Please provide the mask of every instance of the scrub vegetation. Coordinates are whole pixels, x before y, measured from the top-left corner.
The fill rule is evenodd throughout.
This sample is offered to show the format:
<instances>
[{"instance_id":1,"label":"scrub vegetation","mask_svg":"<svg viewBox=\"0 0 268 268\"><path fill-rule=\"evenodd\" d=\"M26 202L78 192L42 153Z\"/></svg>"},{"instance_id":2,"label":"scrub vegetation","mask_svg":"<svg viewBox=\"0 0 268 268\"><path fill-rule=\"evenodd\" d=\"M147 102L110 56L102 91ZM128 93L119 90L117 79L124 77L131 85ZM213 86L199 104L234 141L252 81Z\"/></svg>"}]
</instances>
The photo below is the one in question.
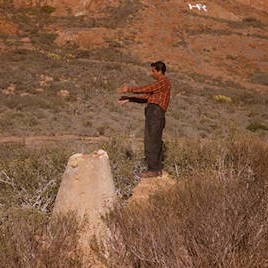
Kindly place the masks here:
<instances>
[{"instance_id":1,"label":"scrub vegetation","mask_svg":"<svg viewBox=\"0 0 268 268\"><path fill-rule=\"evenodd\" d=\"M206 160L206 166L196 166L194 153L188 155L188 167L192 170L180 178L174 188L166 192L160 192L152 196L146 205L130 207L120 206L112 212L108 220L108 225L113 232L110 243L110 255L106 262L113 267L265 267L268 259L267 250L268 227L267 223L268 211L267 203L268 193L267 183L268 173L268 168L267 164L268 156L267 144L256 141L241 141L229 144L226 148L221 147L221 152ZM203 147L200 152L206 155L214 151L215 147L211 144L207 147ZM177 168L180 168L180 161Z\"/></svg>"},{"instance_id":2,"label":"scrub vegetation","mask_svg":"<svg viewBox=\"0 0 268 268\"><path fill-rule=\"evenodd\" d=\"M42 5L46 1L36 1L37 5L31 8L14 9L13 0L0 1L0 16L13 30L7 35L5 23L0 34L0 251L0 267L92 267L90 263L84 264L81 252L77 247L82 226L73 214L62 216L52 217L53 206L63 173L69 157L76 152L89 153L101 147L108 152L119 202L117 206L104 220L111 233L108 247L95 245L94 250L98 259L109 267L264 267L268 267L268 149L267 145L268 125L268 90L263 90L267 85L267 73L246 62L240 70L244 80L232 80L230 74L228 79L188 71L168 68L167 74L172 82L172 96L164 133L165 151L164 169L176 183L171 190L154 193L145 205L127 206L127 202L139 180L137 175L144 167L142 139L144 128L143 106L135 104L117 105L118 94L114 90L126 81L134 86L150 82L147 72L150 65L136 58L121 47L130 47L135 41L136 31L125 36L123 40L106 40L107 46L89 49L82 48L70 41L59 47L55 41L59 35L52 29L97 28L106 27L112 31L134 20L139 10L147 8L138 1L121 1L120 8L110 8L111 17L97 19L85 16L73 17L53 17L53 7ZM265 42L267 25L253 17L246 17L239 22L194 15L189 20L188 36L192 38L203 35L216 39L230 35L245 36ZM54 138L62 135L71 135L81 138L76 141L63 140L52 145L41 138L37 144L25 141L34 136ZM210 48L208 42L193 55L203 55L208 63L217 49ZM231 66L238 66L238 61L245 58L231 53L218 58L218 64L227 59ZM177 38L174 47L190 47L189 40ZM96 138L96 144L84 142L81 137ZM14 137L24 137L25 143L11 142ZM194 28L195 18L203 27ZM205 21L212 21L211 29L207 28ZM12 28L13 22L17 29Z\"/></svg>"},{"instance_id":3,"label":"scrub vegetation","mask_svg":"<svg viewBox=\"0 0 268 268\"><path fill-rule=\"evenodd\" d=\"M266 143L258 139L234 140L230 141L181 140L167 143L165 162L165 168L176 182L175 186L167 191L158 192L150 197L146 205L125 206L125 200L131 195L133 188L139 181L135 176L136 172L142 168L141 145L132 150L118 138L99 145L108 151L118 194L122 198L117 207L106 217L105 221L111 233L108 249L100 246L95 248L95 252L101 261L111 267L235 267L264 267L267 262L267 239L268 233L267 218L268 190L267 186L268 172L268 148ZM60 181L72 147L59 146L43 149L30 149L23 146L6 145L1 147L1 163L0 238L1 242L0 259L1 268L8 264L12 267L81 267L82 257L76 247L81 226L73 215L57 218L51 218L51 212Z\"/></svg>"}]
</instances>

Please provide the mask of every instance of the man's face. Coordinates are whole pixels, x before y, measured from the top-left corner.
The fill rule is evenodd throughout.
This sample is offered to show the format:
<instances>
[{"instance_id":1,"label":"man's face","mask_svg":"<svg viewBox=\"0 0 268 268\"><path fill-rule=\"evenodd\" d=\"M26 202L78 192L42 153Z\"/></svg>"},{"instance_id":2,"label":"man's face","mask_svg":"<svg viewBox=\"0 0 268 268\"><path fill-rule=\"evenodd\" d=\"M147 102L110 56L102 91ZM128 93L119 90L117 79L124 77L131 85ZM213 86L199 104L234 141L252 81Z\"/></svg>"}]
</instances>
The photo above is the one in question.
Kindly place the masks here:
<instances>
[{"instance_id":1,"label":"man's face","mask_svg":"<svg viewBox=\"0 0 268 268\"><path fill-rule=\"evenodd\" d=\"M162 71L158 71L154 68L152 68L152 70L151 74L154 79L158 80L160 76L161 72Z\"/></svg>"}]
</instances>

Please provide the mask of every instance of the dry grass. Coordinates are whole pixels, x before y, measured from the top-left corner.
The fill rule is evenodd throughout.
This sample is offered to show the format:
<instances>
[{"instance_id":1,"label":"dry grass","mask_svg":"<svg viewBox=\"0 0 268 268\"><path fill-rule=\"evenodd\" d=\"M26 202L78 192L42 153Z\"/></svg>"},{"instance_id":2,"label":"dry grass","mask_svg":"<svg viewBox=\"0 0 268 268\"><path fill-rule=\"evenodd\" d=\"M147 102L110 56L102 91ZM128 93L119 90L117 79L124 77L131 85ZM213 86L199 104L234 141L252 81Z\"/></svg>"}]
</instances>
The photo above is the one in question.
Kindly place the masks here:
<instances>
[{"instance_id":1,"label":"dry grass","mask_svg":"<svg viewBox=\"0 0 268 268\"><path fill-rule=\"evenodd\" d=\"M181 179L174 189L168 192L159 193L152 197L146 206L128 208L124 206L116 209L110 216L108 222L112 235L110 243L109 267L266 267L268 259L267 249L268 227L267 221L268 181L268 151L267 144L257 141L245 141L231 144L225 154L218 159L219 165L201 172L196 168L192 174Z\"/></svg>"},{"instance_id":2,"label":"dry grass","mask_svg":"<svg viewBox=\"0 0 268 268\"><path fill-rule=\"evenodd\" d=\"M263 72L255 72L253 73L252 73L250 78L253 83L266 85L267 87L268 83L268 79L267 76L268 74Z\"/></svg>"},{"instance_id":3,"label":"dry grass","mask_svg":"<svg viewBox=\"0 0 268 268\"><path fill-rule=\"evenodd\" d=\"M77 248L78 244L80 226L76 219L75 215L71 215L59 216L50 220L48 216L32 210L9 209L5 214L1 214L0 235L0 267L81 267L81 257Z\"/></svg>"},{"instance_id":4,"label":"dry grass","mask_svg":"<svg viewBox=\"0 0 268 268\"><path fill-rule=\"evenodd\" d=\"M106 219L111 234L107 252L102 252L102 247L94 247L98 254L109 267L266 267L268 258L267 249L268 228L267 224L268 174L268 148L265 142L253 139L244 141L216 142L211 141L197 142L189 141L167 144L165 167L178 181L175 187L167 192L160 192L150 198L146 205L127 207L123 202ZM57 189L59 180L72 148L65 150L61 147L43 149L39 151L16 146L1 146L1 181L0 234L0 267L74 267L81 267L82 257L77 248L80 226L73 215L51 219L50 212ZM134 185L139 181L134 176L142 167L140 147L129 146L123 139L109 141L102 146L109 154L119 196L125 198L130 195ZM46 189L46 185L52 188Z\"/></svg>"},{"instance_id":5,"label":"dry grass","mask_svg":"<svg viewBox=\"0 0 268 268\"><path fill-rule=\"evenodd\" d=\"M267 137L268 114L267 109L268 97L267 92L248 91L236 82L192 73L180 73L169 69L168 74L172 82L172 100L167 116L166 138L189 137L198 139L182 142L167 142L165 169L179 182L172 191L159 193L152 197L146 206L128 208L124 205L112 212L107 222L112 234L108 252L98 252L109 267L268 267L267 244L268 235L267 218L267 145L257 140L233 142L234 138L249 135ZM19 136L35 134L51 135L64 133L91 136L105 135L112 137L122 137L102 145L109 153L118 196L124 199L128 198L138 181L136 174L143 168L142 151L134 138L130 145L124 137L142 137L143 133L143 107L132 104L121 108L116 103L118 96L114 90L124 82L140 85L150 81L145 72L149 66L119 51L122 45L128 46L134 41L128 38L120 43L112 41L106 49L82 50L73 45L58 48L54 42L56 35L48 31L50 25L56 24L62 29L81 27L120 27L135 17L142 4L138 1L126 0L119 8L111 9L112 16L99 20L88 17L54 17L49 15L53 10L48 6L14 10L11 1L0 1L0 13L19 27L19 36L0 35L0 42L9 49L0 55L0 129L2 134ZM27 150L21 145L0 146L0 267L81 267L81 257L76 248L80 226L73 215L51 220L50 214L64 168L73 147L69 144L55 149ZM205 33L215 35L229 34L249 26L259 28L263 26L257 19L248 17L241 22L220 21L230 26L228 31L205 29ZM247 78L257 84L267 85L267 74L262 72L254 72ZM215 103L214 95L229 96L233 102L227 103ZM24 36L29 38L34 50L22 48ZM71 97L62 99L57 96L58 90L68 90ZM200 142L199 137L216 138L218 142ZM9 95L4 94L13 85L17 89ZM228 143L218 138L230 138ZM254 37L265 39L260 34ZM230 60L238 60L231 55Z\"/></svg>"},{"instance_id":6,"label":"dry grass","mask_svg":"<svg viewBox=\"0 0 268 268\"><path fill-rule=\"evenodd\" d=\"M78 249L78 241L82 225L74 214L62 215L51 217L51 212L65 166L72 151L71 147L56 146L29 148L19 144L2 144L0 147L0 267L81 267L82 258L81 253Z\"/></svg>"},{"instance_id":7,"label":"dry grass","mask_svg":"<svg viewBox=\"0 0 268 268\"><path fill-rule=\"evenodd\" d=\"M79 55L74 58L68 58L63 54L58 54L62 59L56 60L47 55L36 52L29 52L16 50L0 56L5 68L0 70L0 109L1 113L0 126L3 133L18 135L40 134L49 135L56 133L71 133L79 135L95 136L99 135L114 136L128 133L139 137L143 137L143 105L131 104L120 107L117 103L118 95L114 90L125 81L135 80L136 84L142 84L150 81L146 75L138 71L139 64L133 63L126 65L119 64L120 61L129 62L129 59L109 48L105 50L87 51L86 55ZM238 91L235 85L227 86L219 81L216 90L213 84L203 90L196 90L192 88L190 80L187 76L179 76L175 73L169 73L172 80L172 97L170 107L167 116L167 126L165 130L167 136L220 138L228 136L230 124L235 123L239 132L243 134L248 133L247 127L249 122L261 120L262 124L266 125L268 117L265 107L268 99L266 93L258 94L247 93L244 89ZM229 103L216 103L213 97L215 95L229 96L233 101ZM8 96L2 93L13 84L17 86L14 94ZM57 96L57 92L61 90L68 90L71 96L64 99ZM51 77L52 81L43 82L42 77ZM12 69L14 65L18 66L19 71ZM201 83L203 78L194 77ZM185 89L184 94L178 94ZM43 92L37 92L41 88Z\"/></svg>"},{"instance_id":8,"label":"dry grass","mask_svg":"<svg viewBox=\"0 0 268 268\"><path fill-rule=\"evenodd\" d=\"M58 145L33 148L28 148L20 144L2 144L0 147L0 267L82 267L82 261L83 257L81 253L78 249L78 241L81 228L83 228L74 215L70 215L55 217L51 218L51 212L62 175L69 156L79 148L87 153L92 149L87 145L82 145L67 144L64 146ZM105 143L102 147L106 149L111 156L111 162L118 192L118 195L125 198L130 195L131 190L137 181L132 179L130 169L135 167L137 158L133 150L122 143L122 138Z\"/></svg>"},{"instance_id":9,"label":"dry grass","mask_svg":"<svg viewBox=\"0 0 268 268\"><path fill-rule=\"evenodd\" d=\"M150 66L123 52L120 46L127 46L134 40L121 40L119 44L113 41L105 48L83 50L76 46L57 47L54 41L57 35L48 30L52 24L64 29L82 27L86 28L97 27L118 27L123 25L128 21L136 18L137 12L143 5L138 1L123 1L119 7L109 11L111 15L104 19L96 20L89 16L81 17L58 17L50 16L50 10L48 6L14 10L11 5L4 13L19 27L20 34L16 36L10 36L0 35L0 43L9 44L10 49L0 55L1 66L0 71L0 129L4 135L37 135L71 134L94 136L102 135L109 136L115 136L127 133L141 138L143 134L143 105L130 104L120 108L117 103L118 96L115 89L125 82L135 85L141 85L151 81L146 72ZM172 82L172 96L171 103L167 116L167 127L164 132L170 137L179 137L226 138L229 134L230 124L235 124L238 131L243 135L250 132L247 128L251 122L259 122L266 126L268 122L267 105L268 97L266 92L255 94L235 82L193 73L180 73L169 68L168 75ZM266 84L265 73L256 72L247 78L256 83ZM213 96L227 96L232 99L232 103L215 103ZM21 39L27 36L35 50L24 49ZM70 97L62 99L56 95L59 90L69 90ZM4 94L11 85L15 85L16 89L13 95L8 96ZM253 18L247 18L243 23L250 25L258 22ZM267 136L267 132L255 131L254 136L262 135ZM51 77L50 81L43 81L41 77ZM195 87L196 82L201 88Z\"/></svg>"},{"instance_id":10,"label":"dry grass","mask_svg":"<svg viewBox=\"0 0 268 268\"><path fill-rule=\"evenodd\" d=\"M36 209L43 212L47 212L51 211L56 195L62 175L70 153L68 149L57 147L59 148L40 148L37 150L26 149L23 145L13 144L15 145L1 145L0 156L0 196L0 205L2 209L7 209L11 207L18 207Z\"/></svg>"},{"instance_id":11,"label":"dry grass","mask_svg":"<svg viewBox=\"0 0 268 268\"><path fill-rule=\"evenodd\" d=\"M133 147L130 140L124 141L123 137L119 137L108 142L102 145L102 148L107 151L109 156L115 185L118 197L123 199L127 199L131 196L133 188L135 187L138 182L137 174L144 168L144 164L142 160L143 152L139 149Z\"/></svg>"}]
</instances>

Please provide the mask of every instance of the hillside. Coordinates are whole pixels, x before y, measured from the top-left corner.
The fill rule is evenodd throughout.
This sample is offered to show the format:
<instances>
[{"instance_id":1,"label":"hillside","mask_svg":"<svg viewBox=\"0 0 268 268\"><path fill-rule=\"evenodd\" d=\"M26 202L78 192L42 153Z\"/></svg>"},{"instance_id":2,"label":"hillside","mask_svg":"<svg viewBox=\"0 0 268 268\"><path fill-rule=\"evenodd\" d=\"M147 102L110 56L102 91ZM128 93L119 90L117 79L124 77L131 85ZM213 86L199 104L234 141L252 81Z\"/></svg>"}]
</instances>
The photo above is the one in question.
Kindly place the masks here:
<instances>
[{"instance_id":1,"label":"hillside","mask_svg":"<svg viewBox=\"0 0 268 268\"><path fill-rule=\"evenodd\" d=\"M212 0L203 2L178 0L38 0L0 0L0 267L222 267L267 267L268 259L268 182L268 2L264 0ZM103 219L109 230L103 243L94 237L88 241L84 235L89 221L80 222L74 214L51 216L68 159L75 153L87 160L87 154L100 148L108 153L117 200L114 209ZM161 60L167 62L167 73L172 83L172 98L166 118L164 170L162 178L141 179L138 174L146 168L143 157L144 106L131 103L119 107L116 89L125 82L134 86L150 82L150 61ZM94 199L97 205L102 205L91 193L96 191L106 178L101 176L99 183L88 187L82 184L81 196ZM87 167L97 167L93 173L81 169L87 182L105 168L102 162L96 166L90 162ZM80 179L76 168L78 163L76 158L71 164L70 172L74 177L75 189ZM78 195L65 191L72 205ZM78 245L90 246L90 255Z\"/></svg>"},{"instance_id":2,"label":"hillside","mask_svg":"<svg viewBox=\"0 0 268 268\"><path fill-rule=\"evenodd\" d=\"M268 121L268 14L266 1L224 1L214 0L196 9L196 1L189 6L187 1L151 1L147 0L133 1L84 1L79 4L75 1L48 1L44 4L32 5L32 1L13 0L1 2L0 41L0 113L0 129L2 136L55 135L70 134L86 136L112 136L122 134L133 137L143 137L143 109L137 105L118 106L116 88L125 82L135 85L149 82L149 62L160 59L166 62L168 67L168 74L172 81L172 101L167 116L167 126L165 134L168 137L224 138L235 135L254 135L267 137Z\"/></svg>"}]
</instances>

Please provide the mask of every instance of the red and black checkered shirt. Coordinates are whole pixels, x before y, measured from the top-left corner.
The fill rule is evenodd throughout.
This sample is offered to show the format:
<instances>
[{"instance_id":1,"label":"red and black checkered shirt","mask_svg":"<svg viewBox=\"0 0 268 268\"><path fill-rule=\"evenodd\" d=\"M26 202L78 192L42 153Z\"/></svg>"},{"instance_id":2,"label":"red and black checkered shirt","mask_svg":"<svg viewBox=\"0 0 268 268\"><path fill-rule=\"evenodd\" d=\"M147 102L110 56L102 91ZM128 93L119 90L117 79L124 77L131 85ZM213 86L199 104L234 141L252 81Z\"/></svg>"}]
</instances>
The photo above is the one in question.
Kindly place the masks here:
<instances>
[{"instance_id":1,"label":"red and black checkered shirt","mask_svg":"<svg viewBox=\"0 0 268 268\"><path fill-rule=\"evenodd\" d=\"M169 79L165 76L162 77L162 78L158 80L154 83L140 87L135 87L129 88L128 92L139 94L146 93L142 96L138 98L147 100L147 103L152 103L157 104L166 112L169 104L171 87Z\"/></svg>"}]
</instances>

